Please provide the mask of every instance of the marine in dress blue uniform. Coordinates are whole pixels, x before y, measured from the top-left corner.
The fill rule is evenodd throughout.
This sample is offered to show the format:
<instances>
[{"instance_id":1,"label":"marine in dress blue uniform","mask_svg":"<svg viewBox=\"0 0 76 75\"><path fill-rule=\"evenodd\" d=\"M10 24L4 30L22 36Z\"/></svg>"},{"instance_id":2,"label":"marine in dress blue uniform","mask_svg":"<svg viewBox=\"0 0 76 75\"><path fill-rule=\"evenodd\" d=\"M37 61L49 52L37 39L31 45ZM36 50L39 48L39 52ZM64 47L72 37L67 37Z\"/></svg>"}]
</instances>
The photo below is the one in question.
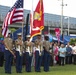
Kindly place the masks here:
<instances>
[{"instance_id":1,"label":"marine in dress blue uniform","mask_svg":"<svg viewBox=\"0 0 76 75\"><path fill-rule=\"evenodd\" d=\"M22 73L22 66L23 56L22 52L23 54L23 47L22 34L20 33L16 34L18 35L18 39L15 41L16 49L16 72L18 73Z\"/></svg>"},{"instance_id":2,"label":"marine in dress blue uniform","mask_svg":"<svg viewBox=\"0 0 76 75\"><path fill-rule=\"evenodd\" d=\"M41 35L38 35L36 40L35 41L34 49L35 55L35 70L36 72L40 72L41 71L40 67L41 67L42 60L43 52L43 43L41 37Z\"/></svg>"},{"instance_id":3,"label":"marine in dress blue uniform","mask_svg":"<svg viewBox=\"0 0 76 75\"><path fill-rule=\"evenodd\" d=\"M25 50L25 55L26 65L25 63L26 67L26 72L31 72L31 68L32 56L33 52L32 54L33 50L33 44L34 46L33 42L30 41L30 35L28 35L25 37L28 39L24 42Z\"/></svg>"},{"instance_id":4,"label":"marine in dress blue uniform","mask_svg":"<svg viewBox=\"0 0 76 75\"><path fill-rule=\"evenodd\" d=\"M11 73L11 64L13 57L12 53L13 54L12 48L13 50L13 41L10 37L10 32L9 32L7 37L5 39L4 37L5 50L5 73Z\"/></svg>"},{"instance_id":5,"label":"marine in dress blue uniform","mask_svg":"<svg viewBox=\"0 0 76 75\"><path fill-rule=\"evenodd\" d=\"M43 44L44 48L44 71L47 72L49 71L49 67L50 57L50 50L49 52L50 46L50 42L48 41L49 39L50 38L46 35L45 35Z\"/></svg>"}]
</instances>

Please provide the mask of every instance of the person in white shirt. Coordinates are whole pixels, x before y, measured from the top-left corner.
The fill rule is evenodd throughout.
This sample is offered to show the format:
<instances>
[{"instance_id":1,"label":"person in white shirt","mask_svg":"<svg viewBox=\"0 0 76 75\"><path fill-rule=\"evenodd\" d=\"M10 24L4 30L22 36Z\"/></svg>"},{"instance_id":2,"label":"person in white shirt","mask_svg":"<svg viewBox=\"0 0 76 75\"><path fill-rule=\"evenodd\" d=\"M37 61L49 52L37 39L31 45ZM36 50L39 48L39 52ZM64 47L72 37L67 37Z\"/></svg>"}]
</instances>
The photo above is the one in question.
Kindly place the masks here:
<instances>
[{"instance_id":1,"label":"person in white shirt","mask_svg":"<svg viewBox=\"0 0 76 75\"><path fill-rule=\"evenodd\" d=\"M59 65L65 66L64 65L64 64L66 53L66 48L63 43L62 45L61 43L61 47L59 49Z\"/></svg>"},{"instance_id":2,"label":"person in white shirt","mask_svg":"<svg viewBox=\"0 0 76 75\"><path fill-rule=\"evenodd\" d=\"M72 49L73 59L73 63L76 64L76 47L74 43Z\"/></svg>"}]
</instances>

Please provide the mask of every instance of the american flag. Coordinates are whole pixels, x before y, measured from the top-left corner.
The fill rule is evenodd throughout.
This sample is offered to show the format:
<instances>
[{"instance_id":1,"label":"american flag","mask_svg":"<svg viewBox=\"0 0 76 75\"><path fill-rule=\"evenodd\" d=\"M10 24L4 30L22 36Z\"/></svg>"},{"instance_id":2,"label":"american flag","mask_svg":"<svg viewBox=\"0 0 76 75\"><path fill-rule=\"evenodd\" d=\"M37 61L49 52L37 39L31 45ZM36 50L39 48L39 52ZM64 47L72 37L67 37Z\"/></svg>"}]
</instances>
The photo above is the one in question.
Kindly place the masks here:
<instances>
[{"instance_id":1,"label":"american flag","mask_svg":"<svg viewBox=\"0 0 76 75\"><path fill-rule=\"evenodd\" d=\"M23 22L23 0L17 0L13 6L9 11L6 16L3 23L2 30L2 35L5 37L7 37L8 33L8 25L9 25L13 23L19 22Z\"/></svg>"}]
</instances>

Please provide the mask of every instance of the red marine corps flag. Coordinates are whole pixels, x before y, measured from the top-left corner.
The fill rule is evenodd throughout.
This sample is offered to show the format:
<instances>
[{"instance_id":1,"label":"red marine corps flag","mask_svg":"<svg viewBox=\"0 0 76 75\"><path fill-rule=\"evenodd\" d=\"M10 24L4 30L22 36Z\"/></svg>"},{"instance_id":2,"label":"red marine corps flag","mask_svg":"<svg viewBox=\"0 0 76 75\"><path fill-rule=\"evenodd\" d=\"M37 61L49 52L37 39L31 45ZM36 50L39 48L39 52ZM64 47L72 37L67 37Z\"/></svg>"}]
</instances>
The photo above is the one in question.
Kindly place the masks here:
<instances>
[{"instance_id":1,"label":"red marine corps flag","mask_svg":"<svg viewBox=\"0 0 76 75\"><path fill-rule=\"evenodd\" d=\"M2 30L2 35L5 37L7 37L8 33L8 25L13 24L11 23L22 22L23 20L23 0L17 0L13 6L9 11L6 16L3 23Z\"/></svg>"},{"instance_id":2,"label":"red marine corps flag","mask_svg":"<svg viewBox=\"0 0 76 75\"><path fill-rule=\"evenodd\" d=\"M41 34L41 31L39 27L34 27L33 22L33 15L31 11L30 18L30 32L31 38L39 34Z\"/></svg>"},{"instance_id":3,"label":"red marine corps flag","mask_svg":"<svg viewBox=\"0 0 76 75\"><path fill-rule=\"evenodd\" d=\"M31 24L31 37L35 36L36 35L41 34L41 32L44 28L44 11L43 4L43 0L39 0L39 1L33 15L31 14L30 22Z\"/></svg>"}]
</instances>

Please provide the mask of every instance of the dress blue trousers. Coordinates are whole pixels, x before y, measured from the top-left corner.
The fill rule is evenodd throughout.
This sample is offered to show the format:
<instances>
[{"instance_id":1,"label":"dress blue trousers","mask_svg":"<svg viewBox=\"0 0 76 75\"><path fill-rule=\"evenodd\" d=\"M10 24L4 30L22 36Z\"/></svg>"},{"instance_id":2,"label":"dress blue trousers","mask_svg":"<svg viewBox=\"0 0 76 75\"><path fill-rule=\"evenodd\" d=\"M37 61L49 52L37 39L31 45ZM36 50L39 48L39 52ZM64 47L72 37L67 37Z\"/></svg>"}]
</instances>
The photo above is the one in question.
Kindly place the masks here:
<instances>
[{"instance_id":1,"label":"dress blue trousers","mask_svg":"<svg viewBox=\"0 0 76 75\"><path fill-rule=\"evenodd\" d=\"M42 60L42 56L39 55L39 51L35 51L35 71L38 72L40 71L41 64Z\"/></svg>"},{"instance_id":2,"label":"dress blue trousers","mask_svg":"<svg viewBox=\"0 0 76 75\"><path fill-rule=\"evenodd\" d=\"M16 72L21 72L22 70L22 66L23 56L21 54L21 57L19 51L16 51Z\"/></svg>"},{"instance_id":3,"label":"dress blue trousers","mask_svg":"<svg viewBox=\"0 0 76 75\"><path fill-rule=\"evenodd\" d=\"M11 73L11 69L13 56L10 52L9 50L5 50L5 72L10 73Z\"/></svg>"},{"instance_id":4,"label":"dress blue trousers","mask_svg":"<svg viewBox=\"0 0 76 75\"><path fill-rule=\"evenodd\" d=\"M49 66L50 62L49 64L50 60L50 53L45 50L44 51L44 71L47 71L45 72L49 71Z\"/></svg>"},{"instance_id":5,"label":"dress blue trousers","mask_svg":"<svg viewBox=\"0 0 76 75\"><path fill-rule=\"evenodd\" d=\"M29 52L25 52L25 56L26 62L26 72L31 72L31 68L32 56L29 55Z\"/></svg>"}]
</instances>

